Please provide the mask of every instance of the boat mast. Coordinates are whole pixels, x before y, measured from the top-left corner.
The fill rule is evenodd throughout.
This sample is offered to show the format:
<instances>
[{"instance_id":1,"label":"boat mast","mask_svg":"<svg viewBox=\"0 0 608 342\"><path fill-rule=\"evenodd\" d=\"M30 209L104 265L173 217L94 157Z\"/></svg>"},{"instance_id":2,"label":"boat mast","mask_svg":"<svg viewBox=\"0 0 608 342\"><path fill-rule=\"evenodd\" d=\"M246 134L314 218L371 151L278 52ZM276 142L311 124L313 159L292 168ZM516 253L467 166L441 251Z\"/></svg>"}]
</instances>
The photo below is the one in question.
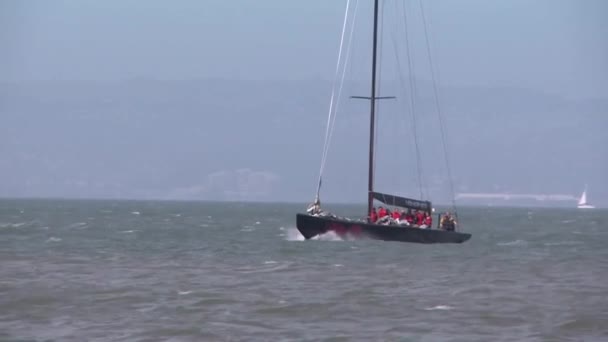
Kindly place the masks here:
<instances>
[{"instance_id":1,"label":"boat mast","mask_svg":"<svg viewBox=\"0 0 608 342\"><path fill-rule=\"evenodd\" d=\"M373 186L374 176L373 172L374 170L373 166L374 162L374 145L375 123L376 86L376 68L377 42L378 20L378 7L379 0L374 0L374 12L373 35L372 62L371 91L370 104L371 102L370 111L370 131L369 154L368 188L368 216L370 218L373 207Z\"/></svg>"}]
</instances>

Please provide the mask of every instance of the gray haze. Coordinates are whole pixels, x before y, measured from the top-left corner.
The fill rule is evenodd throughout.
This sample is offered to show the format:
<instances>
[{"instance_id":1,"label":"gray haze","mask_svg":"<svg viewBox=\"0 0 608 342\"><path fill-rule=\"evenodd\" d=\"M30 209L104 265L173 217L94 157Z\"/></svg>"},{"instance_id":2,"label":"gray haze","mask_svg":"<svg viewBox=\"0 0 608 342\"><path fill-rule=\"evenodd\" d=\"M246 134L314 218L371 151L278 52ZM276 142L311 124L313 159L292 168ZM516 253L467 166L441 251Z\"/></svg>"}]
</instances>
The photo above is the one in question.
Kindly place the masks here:
<instances>
[{"instance_id":1,"label":"gray haze","mask_svg":"<svg viewBox=\"0 0 608 342\"><path fill-rule=\"evenodd\" d=\"M0 197L61 197L308 201L314 194L345 1L249 1L210 0L204 1L0 1L0 14ZM444 1L424 1L434 61L440 83L441 104L448 127L450 159L458 192L562 193L578 196L587 183L591 202L608 206L608 39L608 3L601 0L574 1ZM371 1L360 1L352 61L324 180L323 198L328 201L362 202L366 192L367 103L346 99L349 94L367 94ZM379 124L377 180L379 190L418 196L406 91L400 85L391 42L395 0L386 0L382 93L400 98L382 104ZM438 137L418 1L407 1L416 80L417 109L425 188L433 199L445 202L449 197Z\"/></svg>"}]
</instances>

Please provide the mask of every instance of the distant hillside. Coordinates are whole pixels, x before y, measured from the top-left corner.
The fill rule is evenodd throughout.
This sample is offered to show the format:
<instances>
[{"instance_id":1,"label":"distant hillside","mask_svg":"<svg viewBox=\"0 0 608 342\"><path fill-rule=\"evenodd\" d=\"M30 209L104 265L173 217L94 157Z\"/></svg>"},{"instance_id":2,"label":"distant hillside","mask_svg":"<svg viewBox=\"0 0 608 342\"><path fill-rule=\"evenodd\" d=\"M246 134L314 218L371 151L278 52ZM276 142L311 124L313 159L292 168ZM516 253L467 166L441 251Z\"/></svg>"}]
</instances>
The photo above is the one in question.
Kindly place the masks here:
<instances>
[{"instance_id":1,"label":"distant hillside","mask_svg":"<svg viewBox=\"0 0 608 342\"><path fill-rule=\"evenodd\" d=\"M319 165L331 85L325 82L303 81L278 82L209 80L176 81L133 80L119 83L57 82L0 85L0 169L0 196L118 197L205 199L292 200L305 201L313 196ZM446 122L451 163L458 191L469 192L507 191L529 193L559 193L578 194L587 182L594 202L608 204L608 100L600 99L577 102L524 89L465 87L441 88L441 104ZM337 201L361 201L366 188L368 103L345 98L353 94L366 94L365 85L348 84L344 93L324 182L324 198ZM399 96L398 100L382 102L379 114L377 184L380 189L416 195L416 172L410 116L405 101L408 97L395 84L382 87L382 94ZM428 84L421 82L416 94L417 119L424 180L434 199L447 199L446 171L442 164L438 125Z\"/></svg>"}]
</instances>

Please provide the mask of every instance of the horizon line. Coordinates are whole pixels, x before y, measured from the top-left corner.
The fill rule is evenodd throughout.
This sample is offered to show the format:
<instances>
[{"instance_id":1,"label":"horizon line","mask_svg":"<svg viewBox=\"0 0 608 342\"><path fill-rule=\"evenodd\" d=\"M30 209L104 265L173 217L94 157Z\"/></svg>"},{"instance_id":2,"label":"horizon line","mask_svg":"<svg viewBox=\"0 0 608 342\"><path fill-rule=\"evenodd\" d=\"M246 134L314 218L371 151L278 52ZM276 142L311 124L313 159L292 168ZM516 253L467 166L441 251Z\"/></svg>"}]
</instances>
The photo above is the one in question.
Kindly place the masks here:
<instances>
[{"instance_id":1,"label":"horizon line","mask_svg":"<svg viewBox=\"0 0 608 342\"><path fill-rule=\"evenodd\" d=\"M284 200L279 201L255 200L240 200L186 199L156 198L138 198L98 197L71 197L49 196L0 196L0 201L14 200L19 201L37 200L46 201L106 201L129 202L154 202L211 203L222 204L220 203L232 204L236 203L253 204L302 204L306 205L311 203L311 201L306 201ZM493 203L460 203L455 207L476 208L535 208L558 209L578 209L575 207L556 205L524 205L505 205L503 204L497 205ZM323 202L329 206L334 205L343 206L347 205L354 206L366 206L365 201L357 202L338 201L334 202ZM434 207L451 207L452 205L448 203L434 203ZM606 209L601 204L596 206L596 209Z\"/></svg>"}]
</instances>

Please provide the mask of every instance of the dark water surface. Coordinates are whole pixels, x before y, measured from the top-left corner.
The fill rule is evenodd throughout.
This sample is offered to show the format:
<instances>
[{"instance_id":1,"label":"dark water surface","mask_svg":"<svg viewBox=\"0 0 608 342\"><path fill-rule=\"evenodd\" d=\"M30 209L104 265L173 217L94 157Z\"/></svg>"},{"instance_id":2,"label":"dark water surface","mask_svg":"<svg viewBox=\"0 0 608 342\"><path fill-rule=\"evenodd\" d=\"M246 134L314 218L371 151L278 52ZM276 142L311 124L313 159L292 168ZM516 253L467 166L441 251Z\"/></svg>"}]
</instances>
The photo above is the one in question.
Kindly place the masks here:
<instances>
[{"instance_id":1,"label":"dark water surface","mask_svg":"<svg viewBox=\"0 0 608 342\"><path fill-rule=\"evenodd\" d=\"M471 240L461 245L426 245L373 241L342 241L331 235L305 242L295 228L295 213L305 205L105 201L1 200L0 211L0 340L101 341L385 341L608 341L608 210L464 208L459 212L465 230L474 234ZM358 206L333 207L337 214L360 214Z\"/></svg>"}]
</instances>

